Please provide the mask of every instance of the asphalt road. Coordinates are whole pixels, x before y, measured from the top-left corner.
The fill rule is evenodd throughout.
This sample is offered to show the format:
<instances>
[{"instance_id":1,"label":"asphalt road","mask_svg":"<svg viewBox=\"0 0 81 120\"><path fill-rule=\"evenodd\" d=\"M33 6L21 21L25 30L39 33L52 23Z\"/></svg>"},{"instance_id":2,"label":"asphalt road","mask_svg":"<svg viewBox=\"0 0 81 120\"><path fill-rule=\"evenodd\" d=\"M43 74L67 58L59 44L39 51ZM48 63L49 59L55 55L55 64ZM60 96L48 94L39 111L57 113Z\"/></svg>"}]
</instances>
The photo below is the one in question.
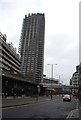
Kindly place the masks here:
<instances>
[{"instance_id":1,"label":"asphalt road","mask_svg":"<svg viewBox=\"0 0 81 120\"><path fill-rule=\"evenodd\" d=\"M35 118L41 118L45 119L47 118L49 120L51 118L65 118L65 120L68 116L70 112L71 113L75 108L76 110L77 101L76 103L75 97L74 99L73 97L71 102L63 102L62 97L58 97L57 99L45 101L39 102L33 104L29 104L20 106L15 106L8 108L3 108L2 113L2 118L12 118L10 119L15 118L32 118L30 119Z\"/></svg>"}]
</instances>

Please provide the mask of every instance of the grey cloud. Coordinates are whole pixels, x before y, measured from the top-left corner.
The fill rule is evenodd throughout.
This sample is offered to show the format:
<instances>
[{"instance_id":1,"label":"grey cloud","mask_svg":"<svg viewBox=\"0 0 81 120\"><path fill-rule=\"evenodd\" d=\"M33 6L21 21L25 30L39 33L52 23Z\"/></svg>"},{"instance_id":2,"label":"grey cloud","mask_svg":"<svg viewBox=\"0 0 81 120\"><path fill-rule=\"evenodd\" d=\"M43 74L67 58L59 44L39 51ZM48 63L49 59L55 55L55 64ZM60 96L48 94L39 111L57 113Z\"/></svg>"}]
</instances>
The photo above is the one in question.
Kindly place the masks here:
<instances>
[{"instance_id":1,"label":"grey cloud","mask_svg":"<svg viewBox=\"0 0 81 120\"><path fill-rule=\"evenodd\" d=\"M76 38L72 37L74 38L67 36L69 35L59 35L55 36L47 36L46 40L45 49L45 54L48 55L49 53L50 56L54 56L58 58L62 58L66 56L67 57L71 57L71 54L73 58L73 55L76 56L74 55L76 51L76 55L78 53L79 55L78 51L78 47L79 43L78 45L78 39L77 41L78 37ZM72 47L70 52L69 47L72 43L73 44L75 45L76 43L76 46L73 46L73 49Z\"/></svg>"},{"instance_id":2,"label":"grey cloud","mask_svg":"<svg viewBox=\"0 0 81 120\"><path fill-rule=\"evenodd\" d=\"M62 79L64 82L64 83L68 84L67 82L69 81L72 75L75 70L75 68L79 61L79 44L78 44L79 42L78 37L74 37L66 35L60 34L56 35L52 35L46 36L45 41L46 45L45 43L45 55L44 53L45 57L44 55L45 59L45 62L44 60L45 66L47 68L44 68L44 72L49 76L51 75L49 75L50 73L50 69L48 68L46 64L51 63L49 64L53 64L57 63L58 65L55 69L55 75L58 74L64 74L62 78Z\"/></svg>"}]
</instances>

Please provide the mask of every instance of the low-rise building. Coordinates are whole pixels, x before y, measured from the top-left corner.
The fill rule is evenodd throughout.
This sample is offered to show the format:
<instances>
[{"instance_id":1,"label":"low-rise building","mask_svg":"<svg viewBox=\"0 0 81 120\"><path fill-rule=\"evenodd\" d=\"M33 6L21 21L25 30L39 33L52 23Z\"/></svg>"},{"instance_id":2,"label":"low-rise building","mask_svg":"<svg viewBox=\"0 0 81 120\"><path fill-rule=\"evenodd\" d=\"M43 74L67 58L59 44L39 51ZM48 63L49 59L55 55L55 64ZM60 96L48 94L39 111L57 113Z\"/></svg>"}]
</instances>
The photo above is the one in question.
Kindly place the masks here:
<instances>
[{"instance_id":1,"label":"low-rise building","mask_svg":"<svg viewBox=\"0 0 81 120\"><path fill-rule=\"evenodd\" d=\"M48 95L51 93L52 90L52 94L57 94L61 93L62 89L62 85L59 83L59 79L52 78L54 79L49 78L44 75L43 78L43 79L40 84L44 86L43 87L47 88L45 90L45 94Z\"/></svg>"},{"instance_id":2,"label":"low-rise building","mask_svg":"<svg viewBox=\"0 0 81 120\"><path fill-rule=\"evenodd\" d=\"M58 79L54 79L53 77L53 79L45 77L43 77L43 83L53 83L51 84L55 83L53 84L58 84L59 79L58 81Z\"/></svg>"}]
</instances>

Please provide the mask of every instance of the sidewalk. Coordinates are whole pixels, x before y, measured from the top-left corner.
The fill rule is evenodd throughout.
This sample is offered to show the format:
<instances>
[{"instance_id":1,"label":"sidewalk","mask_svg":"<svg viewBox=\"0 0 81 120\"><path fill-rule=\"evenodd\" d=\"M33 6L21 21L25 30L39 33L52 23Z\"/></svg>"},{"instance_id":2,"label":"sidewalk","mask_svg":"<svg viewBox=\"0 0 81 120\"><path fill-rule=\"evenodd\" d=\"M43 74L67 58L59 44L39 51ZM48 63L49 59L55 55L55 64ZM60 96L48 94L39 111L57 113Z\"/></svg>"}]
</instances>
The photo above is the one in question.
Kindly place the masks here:
<instances>
[{"instance_id":1,"label":"sidewalk","mask_svg":"<svg viewBox=\"0 0 81 120\"><path fill-rule=\"evenodd\" d=\"M77 118L81 120L79 117L79 109L75 109L77 110L74 110L72 115L71 118Z\"/></svg>"},{"instance_id":2,"label":"sidewalk","mask_svg":"<svg viewBox=\"0 0 81 120\"><path fill-rule=\"evenodd\" d=\"M78 118L76 119L81 120L80 118L81 118L80 116L80 112L78 111L80 111L79 106L79 101L80 100L76 99L77 103L76 109L73 110L73 113L71 118Z\"/></svg>"},{"instance_id":3,"label":"sidewalk","mask_svg":"<svg viewBox=\"0 0 81 120\"><path fill-rule=\"evenodd\" d=\"M47 101L45 100L50 100L50 96L40 96L36 97L38 96L31 97L27 97L23 96L25 97L14 97L16 98L12 97L8 97L5 99L4 97L2 100L2 108L14 106L25 105L26 104L30 104L38 102ZM53 96L53 99L59 97L57 96Z\"/></svg>"}]
</instances>

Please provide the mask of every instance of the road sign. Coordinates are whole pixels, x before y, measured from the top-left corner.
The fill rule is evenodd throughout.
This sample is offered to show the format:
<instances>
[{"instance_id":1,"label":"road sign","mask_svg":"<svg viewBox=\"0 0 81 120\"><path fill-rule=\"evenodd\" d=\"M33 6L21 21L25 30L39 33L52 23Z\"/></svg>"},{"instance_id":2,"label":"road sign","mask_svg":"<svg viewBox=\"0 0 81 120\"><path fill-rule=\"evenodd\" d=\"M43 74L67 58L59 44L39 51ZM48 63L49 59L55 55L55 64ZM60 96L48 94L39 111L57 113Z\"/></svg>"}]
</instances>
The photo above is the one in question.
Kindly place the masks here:
<instances>
[{"instance_id":1,"label":"road sign","mask_svg":"<svg viewBox=\"0 0 81 120\"><path fill-rule=\"evenodd\" d=\"M40 85L37 85L37 88L40 88Z\"/></svg>"}]
</instances>

